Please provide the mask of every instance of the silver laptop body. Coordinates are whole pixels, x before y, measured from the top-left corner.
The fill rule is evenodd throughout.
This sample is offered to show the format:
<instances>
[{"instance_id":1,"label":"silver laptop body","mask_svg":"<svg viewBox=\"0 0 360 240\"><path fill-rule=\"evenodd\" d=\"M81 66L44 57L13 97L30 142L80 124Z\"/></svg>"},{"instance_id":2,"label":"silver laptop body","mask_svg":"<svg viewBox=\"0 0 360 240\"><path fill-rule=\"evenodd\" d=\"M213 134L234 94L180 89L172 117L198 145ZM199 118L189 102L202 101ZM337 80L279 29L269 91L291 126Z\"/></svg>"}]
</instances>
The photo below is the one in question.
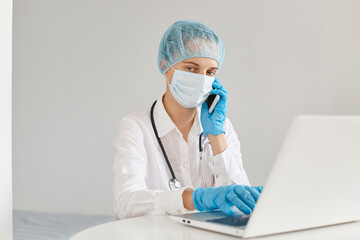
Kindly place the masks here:
<instances>
[{"instance_id":1,"label":"silver laptop body","mask_svg":"<svg viewBox=\"0 0 360 240\"><path fill-rule=\"evenodd\" d=\"M241 237L251 237L281 233L330 225L360 220L360 116L300 116L295 118L288 132L262 193L250 218L240 213L236 213L236 218L231 220L228 216L219 211L183 214L170 216L173 220L192 226Z\"/></svg>"}]
</instances>

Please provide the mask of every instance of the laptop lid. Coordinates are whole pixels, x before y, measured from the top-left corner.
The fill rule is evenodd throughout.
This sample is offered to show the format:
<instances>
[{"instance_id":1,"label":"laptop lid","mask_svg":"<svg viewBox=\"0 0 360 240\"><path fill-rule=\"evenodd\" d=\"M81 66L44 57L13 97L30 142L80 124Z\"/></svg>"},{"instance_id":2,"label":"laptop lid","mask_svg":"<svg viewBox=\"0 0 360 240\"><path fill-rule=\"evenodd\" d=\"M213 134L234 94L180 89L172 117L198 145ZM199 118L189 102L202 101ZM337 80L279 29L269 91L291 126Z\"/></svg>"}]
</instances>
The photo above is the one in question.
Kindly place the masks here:
<instances>
[{"instance_id":1,"label":"laptop lid","mask_svg":"<svg viewBox=\"0 0 360 240\"><path fill-rule=\"evenodd\" d=\"M336 224L360 219L360 116L299 116L293 122L287 135L261 195L246 228L244 237L252 237Z\"/></svg>"}]
</instances>

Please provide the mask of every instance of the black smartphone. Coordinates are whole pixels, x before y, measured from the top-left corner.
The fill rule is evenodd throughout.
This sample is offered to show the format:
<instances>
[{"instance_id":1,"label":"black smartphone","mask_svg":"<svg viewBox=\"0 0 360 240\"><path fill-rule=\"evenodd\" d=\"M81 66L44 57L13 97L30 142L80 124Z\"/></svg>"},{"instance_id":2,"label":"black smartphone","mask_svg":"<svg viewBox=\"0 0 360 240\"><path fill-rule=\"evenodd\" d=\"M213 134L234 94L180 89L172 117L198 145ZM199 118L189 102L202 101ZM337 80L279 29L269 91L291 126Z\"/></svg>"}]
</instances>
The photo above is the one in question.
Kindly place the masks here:
<instances>
[{"instance_id":1,"label":"black smartphone","mask_svg":"<svg viewBox=\"0 0 360 240\"><path fill-rule=\"evenodd\" d=\"M207 105L209 110L209 113L212 113L216 105L220 99L220 96L219 95L211 94L210 94L206 100Z\"/></svg>"}]
</instances>

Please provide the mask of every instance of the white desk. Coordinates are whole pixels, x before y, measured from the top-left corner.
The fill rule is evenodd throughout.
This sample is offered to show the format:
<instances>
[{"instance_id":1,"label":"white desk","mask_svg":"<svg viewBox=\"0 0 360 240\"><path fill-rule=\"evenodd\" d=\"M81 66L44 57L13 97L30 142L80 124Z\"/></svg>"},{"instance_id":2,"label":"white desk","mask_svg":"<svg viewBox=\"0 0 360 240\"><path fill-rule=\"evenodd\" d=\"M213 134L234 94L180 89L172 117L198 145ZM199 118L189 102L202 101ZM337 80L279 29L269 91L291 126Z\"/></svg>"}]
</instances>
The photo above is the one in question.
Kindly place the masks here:
<instances>
[{"instance_id":1,"label":"white desk","mask_svg":"<svg viewBox=\"0 0 360 240\"><path fill-rule=\"evenodd\" d=\"M197 239L215 240L222 239L239 239L239 238L199 229L177 223L170 220L168 216L144 216L146 217L133 218L112 222L96 226L83 231L73 236L70 240L120 240L124 239L129 240L146 240L150 239L163 240L161 239L173 240L182 239L180 240ZM333 226L307 230L264 237L255 238L255 239L278 240L285 239L283 240L314 239L319 240L323 239L330 240L334 239L339 240L360 240L360 222L352 223L342 224Z\"/></svg>"}]
</instances>

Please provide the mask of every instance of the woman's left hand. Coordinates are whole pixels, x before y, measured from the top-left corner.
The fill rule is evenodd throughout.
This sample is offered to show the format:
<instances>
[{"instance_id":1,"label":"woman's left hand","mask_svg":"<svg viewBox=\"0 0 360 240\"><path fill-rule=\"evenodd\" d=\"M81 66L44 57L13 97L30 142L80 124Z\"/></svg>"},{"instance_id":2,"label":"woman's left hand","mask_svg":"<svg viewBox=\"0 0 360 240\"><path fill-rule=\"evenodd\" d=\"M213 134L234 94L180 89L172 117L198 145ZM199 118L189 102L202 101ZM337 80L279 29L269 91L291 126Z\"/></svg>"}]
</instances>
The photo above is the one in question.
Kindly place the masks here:
<instances>
[{"instance_id":1,"label":"woman's left hand","mask_svg":"<svg viewBox=\"0 0 360 240\"><path fill-rule=\"evenodd\" d=\"M246 214L250 214L253 210L262 190L262 187L254 187L243 185L238 185L226 185L218 187L202 188L198 188L192 193L194 205L196 210L201 211L209 211L217 209L221 209L225 213L230 215L234 215L234 209L231 207L235 206L241 211Z\"/></svg>"},{"instance_id":2,"label":"woman's left hand","mask_svg":"<svg viewBox=\"0 0 360 240\"><path fill-rule=\"evenodd\" d=\"M204 136L206 137L207 134L215 135L219 135L225 132L223 127L225 119L226 119L227 105L227 100L228 94L227 90L223 87L219 80L215 77L215 80L212 86L215 88L210 92L213 94L221 96L219 101L215 107L213 112L209 113L208 107L206 101L202 104L201 115L201 122L203 129Z\"/></svg>"}]
</instances>

